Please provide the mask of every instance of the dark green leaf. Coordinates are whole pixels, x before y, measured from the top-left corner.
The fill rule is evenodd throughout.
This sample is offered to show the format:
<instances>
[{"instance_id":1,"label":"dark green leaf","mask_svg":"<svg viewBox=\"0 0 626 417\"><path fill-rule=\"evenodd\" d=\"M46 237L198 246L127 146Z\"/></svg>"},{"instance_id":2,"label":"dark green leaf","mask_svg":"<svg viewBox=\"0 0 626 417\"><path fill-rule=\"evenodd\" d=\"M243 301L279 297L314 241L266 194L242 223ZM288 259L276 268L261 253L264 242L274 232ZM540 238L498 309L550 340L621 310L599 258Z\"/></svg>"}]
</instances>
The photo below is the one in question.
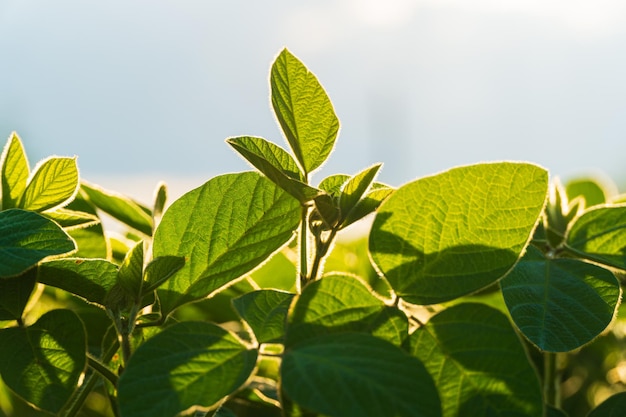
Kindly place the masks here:
<instances>
[{"instance_id":1,"label":"dark green leaf","mask_svg":"<svg viewBox=\"0 0 626 417\"><path fill-rule=\"evenodd\" d=\"M137 301L141 298L142 293L143 275L144 249L144 245L143 241L139 241L127 254L124 260L120 266L117 278L117 282L124 290L128 296Z\"/></svg>"},{"instance_id":2,"label":"dark green leaf","mask_svg":"<svg viewBox=\"0 0 626 417\"><path fill-rule=\"evenodd\" d=\"M620 296L619 282L611 272L598 266L575 259L551 259L544 257L540 251L531 246L526 254L509 275L501 281L502 292L507 306L516 325L529 340L542 350L554 352L564 352L576 349L589 342L599 335L612 321Z\"/></svg>"},{"instance_id":3,"label":"dark green leaf","mask_svg":"<svg viewBox=\"0 0 626 417\"><path fill-rule=\"evenodd\" d=\"M301 207L297 201L266 178L254 172L220 175L183 196L171 205L164 215L154 237L153 251L155 257L167 255L184 256L187 260L185 266L174 276L158 289L159 296L164 314L185 303L205 297L217 291L256 267L291 239L300 221Z\"/></svg>"},{"instance_id":4,"label":"dark green leaf","mask_svg":"<svg viewBox=\"0 0 626 417\"><path fill-rule=\"evenodd\" d=\"M327 158L333 149L339 128L339 123L330 100L317 79L299 60L285 48L275 60L272 66L270 78L271 90L271 99L274 111L291 148L306 174L310 173L320 166Z\"/></svg>"},{"instance_id":5,"label":"dark green leaf","mask_svg":"<svg viewBox=\"0 0 626 417\"><path fill-rule=\"evenodd\" d=\"M543 415L543 404L542 393L538 377L528 358L519 338L506 317L496 309L477 303L465 303L450 307L431 318L429 322L410 335L410 351L423 362L435 380L442 403L444 417L479 416L535 417Z\"/></svg>"},{"instance_id":6,"label":"dark green leaf","mask_svg":"<svg viewBox=\"0 0 626 417\"><path fill-rule=\"evenodd\" d=\"M603 402L588 414L588 417L626 417L626 392L622 392L613 395Z\"/></svg>"},{"instance_id":7,"label":"dark green leaf","mask_svg":"<svg viewBox=\"0 0 626 417\"><path fill-rule=\"evenodd\" d=\"M340 333L310 339L285 352L281 366L281 385L283 390L290 399L307 409L331 417L379 417L383 416L406 417L441 416L441 407L438 395L432 379L421 362L388 342L363 333Z\"/></svg>"},{"instance_id":8,"label":"dark green leaf","mask_svg":"<svg viewBox=\"0 0 626 417\"><path fill-rule=\"evenodd\" d=\"M153 221L151 217L150 210L131 199L120 194L105 190L97 186L82 182L81 188L89 198L90 202L103 211L130 227L148 236L152 236Z\"/></svg>"},{"instance_id":9,"label":"dark green leaf","mask_svg":"<svg viewBox=\"0 0 626 417\"><path fill-rule=\"evenodd\" d=\"M0 277L15 276L34 266L40 261L49 256L66 254L75 250L74 242L56 223L37 213L19 209L11 209L0 212Z\"/></svg>"},{"instance_id":10,"label":"dark green leaf","mask_svg":"<svg viewBox=\"0 0 626 417\"><path fill-rule=\"evenodd\" d=\"M59 412L75 390L86 365L86 337L83 325L79 318L71 310L53 310L43 315L36 323L29 327L0 329L0 356L6 360L0 360L0 374L5 383L17 394L25 400L37 407L52 413Z\"/></svg>"},{"instance_id":11,"label":"dark green leaf","mask_svg":"<svg viewBox=\"0 0 626 417\"><path fill-rule=\"evenodd\" d=\"M548 177L546 170L535 165L524 163L503 162L499 163L486 163L456 168L430 177L423 178L400 187L379 208L370 233L370 250L373 260L398 295L409 302L417 304L432 304L450 300L486 287L501 278L514 266L526 245L538 221L547 197Z\"/></svg>"},{"instance_id":12,"label":"dark green leaf","mask_svg":"<svg viewBox=\"0 0 626 417\"><path fill-rule=\"evenodd\" d=\"M38 269L38 281L44 284L59 288L69 292L90 302L101 306L105 306L105 298L107 294L116 283L118 267L114 264L108 261L101 259L87 259L76 258L56 260L42 263Z\"/></svg>"},{"instance_id":13,"label":"dark green leaf","mask_svg":"<svg viewBox=\"0 0 626 417\"><path fill-rule=\"evenodd\" d=\"M14 131L9 138L0 158L1 176L1 186L0 195L2 196L1 209L6 210L12 208L16 208L21 197L26 187L30 171L24 148L18 135Z\"/></svg>"},{"instance_id":14,"label":"dark green leaf","mask_svg":"<svg viewBox=\"0 0 626 417\"><path fill-rule=\"evenodd\" d=\"M233 306L241 318L245 320L253 331L259 343L277 342L281 340L284 335L287 312L295 294L273 290L259 290L247 293L232 300Z\"/></svg>"},{"instance_id":15,"label":"dark green leaf","mask_svg":"<svg viewBox=\"0 0 626 417\"><path fill-rule=\"evenodd\" d=\"M168 327L148 340L137 349L120 379L118 392L121 417L140 417L173 416L194 406L211 407L235 391L248 379L256 364L257 351L248 349L240 341L227 331L213 324L204 322L182 322Z\"/></svg>"},{"instance_id":16,"label":"dark green leaf","mask_svg":"<svg viewBox=\"0 0 626 417\"><path fill-rule=\"evenodd\" d=\"M17 276L9 278L0 279L0 320L21 320L25 307L29 300L35 286L37 273L35 267Z\"/></svg>"},{"instance_id":17,"label":"dark green leaf","mask_svg":"<svg viewBox=\"0 0 626 417\"><path fill-rule=\"evenodd\" d=\"M588 210L575 220L567 233L566 240L567 247L580 256L621 269L626 269L626 205L618 205L620 206L599 207Z\"/></svg>"},{"instance_id":18,"label":"dark green leaf","mask_svg":"<svg viewBox=\"0 0 626 417\"><path fill-rule=\"evenodd\" d=\"M43 211L62 206L67 205L77 192L79 185L78 169L76 161L76 158L58 157L51 157L39 163L35 169L32 177L29 181L27 186L18 204L20 208L36 211Z\"/></svg>"},{"instance_id":19,"label":"dark green leaf","mask_svg":"<svg viewBox=\"0 0 626 417\"><path fill-rule=\"evenodd\" d=\"M406 315L395 308L386 305L383 300L375 296L372 291L361 279L352 276L337 274L326 275L321 279L306 286L293 305L288 317L286 343L287 347L299 344L310 339L329 334L348 332L362 332L371 333L396 345L400 346L408 334L408 321Z\"/></svg>"}]
</instances>

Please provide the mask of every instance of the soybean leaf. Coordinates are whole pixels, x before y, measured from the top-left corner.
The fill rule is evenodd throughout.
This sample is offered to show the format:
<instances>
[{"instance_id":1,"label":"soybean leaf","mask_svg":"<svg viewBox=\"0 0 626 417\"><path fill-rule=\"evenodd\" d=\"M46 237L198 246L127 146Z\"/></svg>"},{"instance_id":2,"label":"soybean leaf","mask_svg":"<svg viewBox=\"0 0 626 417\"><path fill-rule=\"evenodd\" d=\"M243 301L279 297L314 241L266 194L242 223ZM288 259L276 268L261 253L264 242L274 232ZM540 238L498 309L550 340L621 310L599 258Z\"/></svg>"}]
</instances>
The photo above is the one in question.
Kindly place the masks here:
<instances>
[{"instance_id":1,"label":"soybean leaf","mask_svg":"<svg viewBox=\"0 0 626 417\"><path fill-rule=\"evenodd\" d=\"M432 318L410 336L410 353L422 361L434 379L441 398L444 417L469 416L505 416L528 417L541 416L543 412L542 393L538 377L528 358L521 342L505 315L495 309L479 303L463 303L445 309Z\"/></svg>"},{"instance_id":2,"label":"soybean leaf","mask_svg":"<svg viewBox=\"0 0 626 417\"><path fill-rule=\"evenodd\" d=\"M32 267L48 256L67 254L75 250L75 244L71 237L66 233L54 222L35 212L18 209L10 209L0 212L0 278L17 275Z\"/></svg>"},{"instance_id":3,"label":"soybean leaf","mask_svg":"<svg viewBox=\"0 0 626 417\"><path fill-rule=\"evenodd\" d=\"M382 202L391 195L394 191L392 188L384 186L379 188L374 189L367 193L347 215L343 223L344 227L348 225L352 224L378 209Z\"/></svg>"},{"instance_id":4,"label":"soybean leaf","mask_svg":"<svg viewBox=\"0 0 626 417\"><path fill-rule=\"evenodd\" d=\"M340 196L343 185L351 178L349 175L341 174L334 174L324 179L319 183L318 188L322 189L333 196L338 197Z\"/></svg>"},{"instance_id":5,"label":"soybean leaf","mask_svg":"<svg viewBox=\"0 0 626 417\"><path fill-rule=\"evenodd\" d=\"M626 392L621 392L611 396L589 413L587 417L624 417L626 414Z\"/></svg>"},{"instance_id":6,"label":"soybean leaf","mask_svg":"<svg viewBox=\"0 0 626 417\"><path fill-rule=\"evenodd\" d=\"M95 258L110 259L111 252L111 248L105 235L102 223L100 222L80 228L71 228L68 231L69 235L75 240L78 250L74 255L83 258ZM80 189L75 198L66 208L75 212L87 213L99 219L95 206L88 201L84 192ZM45 213L47 216L49 213Z\"/></svg>"},{"instance_id":7,"label":"soybean leaf","mask_svg":"<svg viewBox=\"0 0 626 417\"><path fill-rule=\"evenodd\" d=\"M328 275L317 281L311 283L304 288L301 294L292 305L287 322L286 347L293 346L323 335L348 332L362 332L371 333L396 345L401 345L408 334L408 321L406 315L394 307L387 306L381 299L373 295L372 290L361 279L351 276L337 273Z\"/></svg>"},{"instance_id":8,"label":"soybean leaf","mask_svg":"<svg viewBox=\"0 0 626 417\"><path fill-rule=\"evenodd\" d=\"M203 185L189 192L173 203L165 213L154 236L153 251L155 257L169 255L186 257L187 261L184 267L163 285L158 290L162 311L167 314L180 305L212 294L256 267L291 239L300 221L301 207L298 201L257 172L245 172L215 177Z\"/></svg>"},{"instance_id":9,"label":"soybean leaf","mask_svg":"<svg viewBox=\"0 0 626 417\"><path fill-rule=\"evenodd\" d=\"M290 146L306 175L320 166L327 158L333 149L339 128L339 122L333 108L331 101L315 76L293 55L287 49L283 49L272 65L270 78L271 90L271 99L274 111Z\"/></svg>"},{"instance_id":10,"label":"soybean leaf","mask_svg":"<svg viewBox=\"0 0 626 417\"><path fill-rule=\"evenodd\" d=\"M612 196L611 189L615 187L611 184L604 184L599 180L592 178L579 178L568 181L565 185L565 191L570 202L577 197L582 196L585 202L585 207L587 208L598 205L605 204Z\"/></svg>"},{"instance_id":11,"label":"soybean leaf","mask_svg":"<svg viewBox=\"0 0 626 417\"><path fill-rule=\"evenodd\" d=\"M285 351L280 371L282 388L288 398L306 409L332 417L358 416L367 417L393 416L398 417L430 417L441 416L441 407L438 395L432 379L421 362L390 343L364 333L339 333L310 339Z\"/></svg>"},{"instance_id":12,"label":"soybean leaf","mask_svg":"<svg viewBox=\"0 0 626 417\"><path fill-rule=\"evenodd\" d=\"M152 417L156 415L173 416L194 406L205 407L212 407L238 389L248 379L255 366L258 351L249 349L230 333L216 325L205 322L181 322L168 327L148 340L137 349L119 381L118 398L122 417Z\"/></svg>"},{"instance_id":13,"label":"soybean leaf","mask_svg":"<svg viewBox=\"0 0 626 417\"><path fill-rule=\"evenodd\" d=\"M38 281L44 284L65 290L91 303L104 307L106 295L116 283L118 268L115 264L103 259L93 259L72 258L56 260L41 263L38 269Z\"/></svg>"},{"instance_id":14,"label":"soybean leaf","mask_svg":"<svg viewBox=\"0 0 626 417\"><path fill-rule=\"evenodd\" d=\"M322 193L321 191L306 184L304 176L291 156L284 150L278 146L259 137L239 137L227 139L227 142L255 167L277 185L302 203L306 203Z\"/></svg>"},{"instance_id":15,"label":"soybean leaf","mask_svg":"<svg viewBox=\"0 0 626 417\"><path fill-rule=\"evenodd\" d=\"M158 223L164 212L167 200L167 187L165 183L161 182L157 185L155 192L154 201L152 210L153 222Z\"/></svg>"},{"instance_id":16,"label":"soybean leaf","mask_svg":"<svg viewBox=\"0 0 626 417\"><path fill-rule=\"evenodd\" d=\"M546 405L545 410L545 416L548 417L569 417L568 414L563 411L563 410L552 407L553 406Z\"/></svg>"},{"instance_id":17,"label":"soybean leaf","mask_svg":"<svg viewBox=\"0 0 626 417\"><path fill-rule=\"evenodd\" d=\"M566 246L576 254L603 264L626 270L626 232L626 204L616 206L601 206L588 210L575 220L568 231L566 237Z\"/></svg>"},{"instance_id":18,"label":"soybean leaf","mask_svg":"<svg viewBox=\"0 0 626 417\"><path fill-rule=\"evenodd\" d=\"M36 283L36 269L32 268L17 276L9 278L0 279L0 320L20 320L32 293Z\"/></svg>"},{"instance_id":19,"label":"soybean leaf","mask_svg":"<svg viewBox=\"0 0 626 417\"><path fill-rule=\"evenodd\" d=\"M144 280L142 294L145 295L156 289L183 267L185 263L185 258L178 256L161 256L154 259L146 266L144 273Z\"/></svg>"},{"instance_id":20,"label":"soybean leaf","mask_svg":"<svg viewBox=\"0 0 626 417\"><path fill-rule=\"evenodd\" d=\"M362 171L349 179L342 188L339 203L342 216L345 219L357 205L366 192L370 187L382 165L383 164L376 164Z\"/></svg>"},{"instance_id":21,"label":"soybean leaf","mask_svg":"<svg viewBox=\"0 0 626 417\"><path fill-rule=\"evenodd\" d=\"M56 207L60 207L66 205L74 197L78 190L79 182L78 170L76 158L60 157L51 157L39 163L35 168L32 178L30 179L18 204L19 208L22 208L34 211L44 211Z\"/></svg>"},{"instance_id":22,"label":"soybean leaf","mask_svg":"<svg viewBox=\"0 0 626 417\"><path fill-rule=\"evenodd\" d=\"M531 342L544 351L563 352L574 350L589 342L599 335L612 322L621 294L619 283L614 275L610 271L595 265L575 259L558 258L554 259L547 258L538 250L531 246L526 254L511 272L501 282L503 296L514 322L520 330Z\"/></svg>"},{"instance_id":23,"label":"soybean leaf","mask_svg":"<svg viewBox=\"0 0 626 417\"><path fill-rule=\"evenodd\" d=\"M36 407L55 414L60 411L73 393L86 366L86 337L83 324L76 314L69 310L53 310L43 315L36 323L29 327L9 328L0 330L0 357L6 358L0 362L0 374L6 385L19 396Z\"/></svg>"},{"instance_id":24,"label":"soybean leaf","mask_svg":"<svg viewBox=\"0 0 626 417\"><path fill-rule=\"evenodd\" d=\"M127 253L124 260L120 266L117 278L117 282L124 290L128 296L137 301L141 298L142 291L143 277L144 247L143 241L140 241Z\"/></svg>"},{"instance_id":25,"label":"soybean leaf","mask_svg":"<svg viewBox=\"0 0 626 417\"><path fill-rule=\"evenodd\" d=\"M417 304L432 304L450 300L486 287L504 276L516 263L534 230L544 206L547 194L548 174L543 168L527 163L501 162L459 167L433 176L420 179L402 186L383 202L378 211L370 233L370 250L373 260L398 295L409 302Z\"/></svg>"},{"instance_id":26,"label":"soybean leaf","mask_svg":"<svg viewBox=\"0 0 626 417\"><path fill-rule=\"evenodd\" d=\"M101 210L105 212L126 225L148 236L152 235L153 222L150 210L133 200L120 194L105 190L100 187L84 182L81 183L81 189L87 196L91 203Z\"/></svg>"},{"instance_id":27,"label":"soybean leaf","mask_svg":"<svg viewBox=\"0 0 626 417\"><path fill-rule=\"evenodd\" d=\"M99 218L95 215L88 213L78 211L70 210L64 208L60 208L53 211L49 211L42 214L46 217L56 222L66 231L93 226L100 222Z\"/></svg>"},{"instance_id":28,"label":"soybean leaf","mask_svg":"<svg viewBox=\"0 0 626 417\"><path fill-rule=\"evenodd\" d=\"M18 202L26 187L30 171L26 155L23 146L19 137L14 131L4 147L0 162L1 187L0 194L2 198L0 207L4 210L17 207Z\"/></svg>"},{"instance_id":29,"label":"soybean leaf","mask_svg":"<svg viewBox=\"0 0 626 417\"><path fill-rule=\"evenodd\" d=\"M277 342L281 340L284 335L287 312L295 294L274 290L267 290L255 291L244 294L232 300L232 304L235 309L241 318L245 320L253 331L259 343Z\"/></svg>"}]
</instances>

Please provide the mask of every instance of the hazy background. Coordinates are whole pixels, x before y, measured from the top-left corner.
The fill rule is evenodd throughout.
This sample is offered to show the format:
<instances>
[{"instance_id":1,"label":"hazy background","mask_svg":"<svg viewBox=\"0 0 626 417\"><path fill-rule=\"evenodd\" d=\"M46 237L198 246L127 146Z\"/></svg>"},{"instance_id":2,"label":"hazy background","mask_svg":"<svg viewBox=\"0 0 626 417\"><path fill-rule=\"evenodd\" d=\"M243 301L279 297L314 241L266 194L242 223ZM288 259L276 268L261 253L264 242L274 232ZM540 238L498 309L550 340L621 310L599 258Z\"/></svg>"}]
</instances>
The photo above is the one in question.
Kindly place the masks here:
<instances>
[{"instance_id":1,"label":"hazy background","mask_svg":"<svg viewBox=\"0 0 626 417\"><path fill-rule=\"evenodd\" d=\"M271 61L286 46L317 75L332 99L342 126L335 152L313 181L337 172L352 174L377 161L385 163L380 179L394 185L459 165L491 160L529 160L547 167L552 174L567 178L592 172L603 172L623 184L626 177L626 3L622 0L462 0L170 1L0 0L0 137L3 143L14 129L24 140L31 164L48 155L77 155L83 178L147 201L157 180L166 180L177 196L217 174L247 169L247 165L223 142L228 136L257 135L285 145L271 110L268 79Z\"/></svg>"}]
</instances>

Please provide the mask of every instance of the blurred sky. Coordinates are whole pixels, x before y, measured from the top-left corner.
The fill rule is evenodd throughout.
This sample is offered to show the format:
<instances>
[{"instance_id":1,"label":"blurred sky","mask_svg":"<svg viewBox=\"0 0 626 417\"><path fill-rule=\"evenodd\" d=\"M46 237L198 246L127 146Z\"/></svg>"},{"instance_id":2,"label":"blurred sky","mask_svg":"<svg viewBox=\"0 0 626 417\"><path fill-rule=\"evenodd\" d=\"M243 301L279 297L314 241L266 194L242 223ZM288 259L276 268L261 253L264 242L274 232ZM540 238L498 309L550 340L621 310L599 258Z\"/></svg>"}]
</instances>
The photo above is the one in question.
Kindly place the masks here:
<instances>
[{"instance_id":1,"label":"blurred sky","mask_svg":"<svg viewBox=\"0 0 626 417\"><path fill-rule=\"evenodd\" d=\"M317 75L333 102L342 126L335 152L313 181L338 172L352 174L378 161L385 164L379 179L394 185L463 164L502 159L533 161L564 178L600 171L622 183L626 175L626 3L622 0L417 0L213 1L111 0L104 2L77 0L0 0L0 136L4 141L14 129L24 140L31 164L48 155L77 155L83 178L145 200L160 178L173 185L175 196L219 174L249 168L223 141L230 136L257 135L286 146L270 108L268 76L272 60L286 46Z\"/></svg>"}]
</instances>

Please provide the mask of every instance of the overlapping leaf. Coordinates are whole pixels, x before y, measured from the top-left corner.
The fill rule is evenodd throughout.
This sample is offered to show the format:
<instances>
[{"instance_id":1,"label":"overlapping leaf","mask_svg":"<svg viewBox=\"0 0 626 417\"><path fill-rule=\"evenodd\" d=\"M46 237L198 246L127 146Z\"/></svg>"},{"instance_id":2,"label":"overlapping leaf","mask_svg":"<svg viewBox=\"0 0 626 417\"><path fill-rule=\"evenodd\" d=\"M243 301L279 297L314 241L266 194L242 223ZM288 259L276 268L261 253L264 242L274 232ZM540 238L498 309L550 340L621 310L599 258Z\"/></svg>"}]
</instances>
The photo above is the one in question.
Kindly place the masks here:
<instances>
[{"instance_id":1,"label":"overlapping leaf","mask_svg":"<svg viewBox=\"0 0 626 417\"><path fill-rule=\"evenodd\" d=\"M301 207L298 201L264 177L253 171L235 174L227 174L213 178L202 186L187 193L171 205L164 215L154 237L153 253L155 257L168 255L184 256L187 260L184 268L159 288L158 292L163 312L168 313L183 303L199 299L211 294L253 269L291 239L300 221Z\"/></svg>"},{"instance_id":2,"label":"overlapping leaf","mask_svg":"<svg viewBox=\"0 0 626 417\"><path fill-rule=\"evenodd\" d=\"M0 279L0 320L21 320L25 308L35 287L37 274L35 267L15 277Z\"/></svg>"},{"instance_id":3,"label":"overlapping leaf","mask_svg":"<svg viewBox=\"0 0 626 417\"><path fill-rule=\"evenodd\" d=\"M339 122L335 114L331 101L315 76L292 54L285 48L272 64L270 79L271 87L271 99L274 111L291 148L304 171L307 174L315 170L326 160L333 148L339 129Z\"/></svg>"},{"instance_id":4,"label":"overlapping leaf","mask_svg":"<svg viewBox=\"0 0 626 417\"><path fill-rule=\"evenodd\" d=\"M485 416L534 417L543 415L543 399L538 377L518 337L505 315L496 310L483 304L473 303L463 303L446 309L430 319L426 325L421 327L410 336L410 352L422 361L434 379L441 398L444 417Z\"/></svg>"},{"instance_id":5,"label":"overlapping leaf","mask_svg":"<svg viewBox=\"0 0 626 417\"><path fill-rule=\"evenodd\" d=\"M567 232L566 241L566 246L579 255L595 261L621 269L626 269L626 204L614 206L601 206L588 210L578 217Z\"/></svg>"},{"instance_id":6,"label":"overlapping leaf","mask_svg":"<svg viewBox=\"0 0 626 417\"><path fill-rule=\"evenodd\" d=\"M287 397L306 409L331 417L344 417L348 416L371 417L389 416L400 417L437 417L442 415L438 394L432 379L420 361L388 342L364 333L339 333L310 339L286 351L280 369L282 388Z\"/></svg>"},{"instance_id":7,"label":"overlapping leaf","mask_svg":"<svg viewBox=\"0 0 626 417\"><path fill-rule=\"evenodd\" d=\"M32 267L48 256L67 254L75 250L74 241L56 223L37 213L19 209L10 209L0 212L0 260L0 277L5 277L17 275Z\"/></svg>"},{"instance_id":8,"label":"overlapping leaf","mask_svg":"<svg viewBox=\"0 0 626 417\"><path fill-rule=\"evenodd\" d=\"M369 333L386 340L396 345L401 345L408 334L408 321L406 315L394 307L387 306L381 299L373 295L372 290L363 281L356 277L337 273L328 275L317 281L308 284L294 303L288 317L287 324L286 347L292 346L323 335L348 332L362 332Z\"/></svg>"},{"instance_id":9,"label":"overlapping leaf","mask_svg":"<svg viewBox=\"0 0 626 417\"><path fill-rule=\"evenodd\" d=\"M14 131L8 140L3 152L0 161L1 190L0 194L2 197L2 203L0 207L4 210L18 207L18 202L26 187L30 171L26 155L20 139Z\"/></svg>"},{"instance_id":10,"label":"overlapping leaf","mask_svg":"<svg viewBox=\"0 0 626 417\"><path fill-rule=\"evenodd\" d=\"M548 259L538 250L530 246L527 253L508 276L501 281L502 292L507 306L516 325L528 339L542 350L556 352L564 352L574 350L591 341L605 329L613 319L621 293L619 283L611 272L598 266L575 259Z\"/></svg>"},{"instance_id":11,"label":"overlapping leaf","mask_svg":"<svg viewBox=\"0 0 626 417\"><path fill-rule=\"evenodd\" d=\"M0 330L0 357L4 358L0 363L0 374L5 383L19 396L37 407L52 413L58 413L73 393L86 366L86 337L83 324L76 314L69 310L53 310L43 315L36 323L29 327L9 328Z\"/></svg>"},{"instance_id":12,"label":"overlapping leaf","mask_svg":"<svg viewBox=\"0 0 626 417\"><path fill-rule=\"evenodd\" d=\"M287 312L295 294L270 289L250 292L236 298L232 302L233 306L237 312L249 325L252 329L259 343L276 342L281 340L284 335Z\"/></svg>"},{"instance_id":13,"label":"overlapping leaf","mask_svg":"<svg viewBox=\"0 0 626 417\"><path fill-rule=\"evenodd\" d=\"M380 207L370 233L370 252L375 263L399 296L412 303L430 304L451 300L489 285L504 276L516 263L536 225L546 200L549 174L542 168L528 163L501 162L480 164L452 169L443 173L411 182L396 190Z\"/></svg>"},{"instance_id":14,"label":"overlapping leaf","mask_svg":"<svg viewBox=\"0 0 626 417\"><path fill-rule=\"evenodd\" d=\"M183 322L168 327L147 341L137 349L120 379L118 392L121 417L136 417L173 416L194 406L211 407L235 391L248 379L256 364L257 351L248 349L236 337L214 324L202 322Z\"/></svg>"}]
</instances>

